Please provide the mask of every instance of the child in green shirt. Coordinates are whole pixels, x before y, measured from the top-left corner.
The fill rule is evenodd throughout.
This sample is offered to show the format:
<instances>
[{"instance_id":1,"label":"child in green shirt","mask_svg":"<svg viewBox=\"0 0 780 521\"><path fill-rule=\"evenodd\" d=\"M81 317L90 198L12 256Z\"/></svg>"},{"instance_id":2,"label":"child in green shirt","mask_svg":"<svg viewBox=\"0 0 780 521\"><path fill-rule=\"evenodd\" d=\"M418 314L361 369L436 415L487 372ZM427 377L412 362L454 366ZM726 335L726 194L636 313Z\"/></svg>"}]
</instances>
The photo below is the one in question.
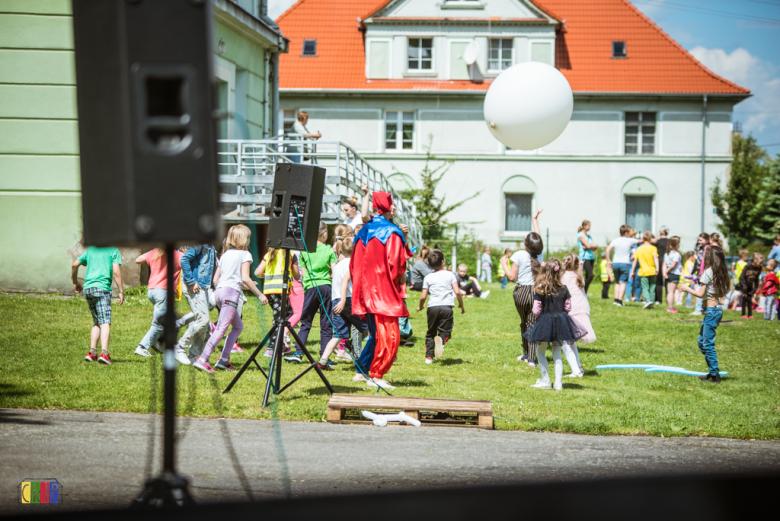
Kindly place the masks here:
<instances>
[{"instance_id":1,"label":"child in green shirt","mask_svg":"<svg viewBox=\"0 0 780 521\"><path fill-rule=\"evenodd\" d=\"M305 293L301 317L301 325L298 335L301 341L305 345L316 313L320 311L320 355L322 356L333 334L329 315L331 311L331 272L338 262L338 259L333 248L326 244L328 237L328 231L326 223L320 222L317 247L315 253L302 252L300 256L300 266L302 270L302 280ZM288 362L301 363L302 353L299 346L295 353L285 358Z\"/></svg>"},{"instance_id":2,"label":"child in green shirt","mask_svg":"<svg viewBox=\"0 0 780 521\"><path fill-rule=\"evenodd\" d=\"M121 263L121 256L118 249L114 247L103 248L89 247L72 265L72 281L76 292L83 292L88 304L93 320L93 326L91 331L90 350L85 360L89 362L96 361L109 365L112 363L108 350L110 336L112 283L115 278L119 291L119 305L123 305L124 299L123 283L120 269ZM86 266L86 272L83 285L78 280L78 270L81 265ZM97 355L97 343L99 338L101 342L102 352L100 356Z\"/></svg>"}]
</instances>

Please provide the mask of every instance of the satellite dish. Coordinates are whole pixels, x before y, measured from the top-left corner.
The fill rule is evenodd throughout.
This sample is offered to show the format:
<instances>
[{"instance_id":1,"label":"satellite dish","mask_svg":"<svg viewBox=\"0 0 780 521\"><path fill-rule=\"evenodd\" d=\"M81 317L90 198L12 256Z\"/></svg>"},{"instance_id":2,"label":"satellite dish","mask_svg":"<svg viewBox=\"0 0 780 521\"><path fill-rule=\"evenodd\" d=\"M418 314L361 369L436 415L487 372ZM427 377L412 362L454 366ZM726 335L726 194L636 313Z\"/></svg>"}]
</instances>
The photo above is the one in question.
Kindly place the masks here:
<instances>
[{"instance_id":1,"label":"satellite dish","mask_svg":"<svg viewBox=\"0 0 780 521\"><path fill-rule=\"evenodd\" d=\"M475 63L477 59L479 48L476 41L473 41L469 43L464 52L463 58L466 64L471 65Z\"/></svg>"}]
</instances>

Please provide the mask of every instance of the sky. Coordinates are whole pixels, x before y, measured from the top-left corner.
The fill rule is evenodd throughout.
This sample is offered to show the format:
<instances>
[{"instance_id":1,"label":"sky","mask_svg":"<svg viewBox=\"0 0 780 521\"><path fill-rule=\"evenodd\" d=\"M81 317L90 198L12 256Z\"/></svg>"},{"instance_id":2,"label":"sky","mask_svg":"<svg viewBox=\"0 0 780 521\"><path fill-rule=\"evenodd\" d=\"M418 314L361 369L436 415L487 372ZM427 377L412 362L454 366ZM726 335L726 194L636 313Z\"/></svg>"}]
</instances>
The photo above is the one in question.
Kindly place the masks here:
<instances>
[{"instance_id":1,"label":"sky","mask_svg":"<svg viewBox=\"0 0 780 521\"><path fill-rule=\"evenodd\" d=\"M780 0L632 0L632 3L709 69L735 83L751 90L753 96L735 106L734 121L740 123L744 134L751 134L772 154L780 154ZM297 0L269 0L269 15L275 19Z\"/></svg>"}]
</instances>

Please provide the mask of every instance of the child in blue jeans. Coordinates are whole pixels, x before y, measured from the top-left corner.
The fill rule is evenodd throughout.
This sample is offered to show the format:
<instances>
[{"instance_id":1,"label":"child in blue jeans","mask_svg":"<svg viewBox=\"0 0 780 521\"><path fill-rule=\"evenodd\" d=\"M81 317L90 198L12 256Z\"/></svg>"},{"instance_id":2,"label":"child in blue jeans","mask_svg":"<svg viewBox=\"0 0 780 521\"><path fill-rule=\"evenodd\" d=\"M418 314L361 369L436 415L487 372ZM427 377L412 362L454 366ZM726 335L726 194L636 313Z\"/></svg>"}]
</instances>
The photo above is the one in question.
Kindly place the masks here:
<instances>
[{"instance_id":1,"label":"child in blue jeans","mask_svg":"<svg viewBox=\"0 0 780 521\"><path fill-rule=\"evenodd\" d=\"M704 355L710 372L698 378L713 383L721 383L721 378L719 372L717 355L715 349L715 341L717 329L723 316L723 310L719 301L728 291L730 283L726 259L722 248L716 245L710 245L704 255L704 263L706 267L699 280L701 285L695 289L689 286L679 286L683 291L690 293L703 301L703 320L698 339L698 347Z\"/></svg>"},{"instance_id":2,"label":"child in blue jeans","mask_svg":"<svg viewBox=\"0 0 780 521\"><path fill-rule=\"evenodd\" d=\"M333 270L331 297L333 306L332 319L336 334L331 338L321 356L318 367L323 370L330 370L328 359L342 338L346 340L346 348L353 357L354 353L352 348L350 328L354 326L362 336L368 331L368 323L352 313L352 286L349 268L354 238L347 237L339 241L340 251L345 258L338 262ZM362 339L356 339L360 343Z\"/></svg>"}]
</instances>

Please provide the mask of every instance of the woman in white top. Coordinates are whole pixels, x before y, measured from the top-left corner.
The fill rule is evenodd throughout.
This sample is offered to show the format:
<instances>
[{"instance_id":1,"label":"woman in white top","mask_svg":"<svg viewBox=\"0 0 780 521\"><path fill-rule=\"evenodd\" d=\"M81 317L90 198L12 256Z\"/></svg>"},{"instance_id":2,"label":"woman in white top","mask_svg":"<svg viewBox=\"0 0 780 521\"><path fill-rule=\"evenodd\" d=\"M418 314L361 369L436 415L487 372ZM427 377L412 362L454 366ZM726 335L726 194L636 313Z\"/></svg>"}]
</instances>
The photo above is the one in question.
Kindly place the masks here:
<instances>
[{"instance_id":1,"label":"woman in white top","mask_svg":"<svg viewBox=\"0 0 780 521\"><path fill-rule=\"evenodd\" d=\"M501 262L506 277L511 281L517 281L513 295L516 307L521 320L521 331L524 335L536 322L536 317L533 313L533 287L535 277L539 270L542 261L543 243L538 222L538 217L544 209L539 209L532 217L533 232L529 233L524 240L525 250L516 251L511 257L512 267L509 268L506 258L502 257ZM518 357L518 361L526 362L533 368L536 364L536 344L530 343L522 336L523 354Z\"/></svg>"},{"instance_id":2,"label":"woman in white top","mask_svg":"<svg viewBox=\"0 0 780 521\"><path fill-rule=\"evenodd\" d=\"M228 327L232 325L232 329L225 343L219 361L215 364L217 369L228 370L235 370L229 360L232 349L243 328L241 317L237 310L239 301L241 297L241 288L242 284L258 297L262 305L267 304L268 300L260 291L250 277L249 273L252 257L248 250L250 242L251 232L245 225L237 225L230 228L227 235L226 244L227 251L220 258L213 279L216 285L215 296L217 305L220 309L218 321L199 358L193 363L193 367L208 372L216 372L209 363L209 358L217 344L221 341Z\"/></svg>"},{"instance_id":3,"label":"woman in white top","mask_svg":"<svg viewBox=\"0 0 780 521\"><path fill-rule=\"evenodd\" d=\"M362 217L358 209L358 203L357 198L353 196L353 197L343 202L342 209L346 217L344 224L349 225L354 231L356 226L363 223Z\"/></svg>"}]
</instances>

